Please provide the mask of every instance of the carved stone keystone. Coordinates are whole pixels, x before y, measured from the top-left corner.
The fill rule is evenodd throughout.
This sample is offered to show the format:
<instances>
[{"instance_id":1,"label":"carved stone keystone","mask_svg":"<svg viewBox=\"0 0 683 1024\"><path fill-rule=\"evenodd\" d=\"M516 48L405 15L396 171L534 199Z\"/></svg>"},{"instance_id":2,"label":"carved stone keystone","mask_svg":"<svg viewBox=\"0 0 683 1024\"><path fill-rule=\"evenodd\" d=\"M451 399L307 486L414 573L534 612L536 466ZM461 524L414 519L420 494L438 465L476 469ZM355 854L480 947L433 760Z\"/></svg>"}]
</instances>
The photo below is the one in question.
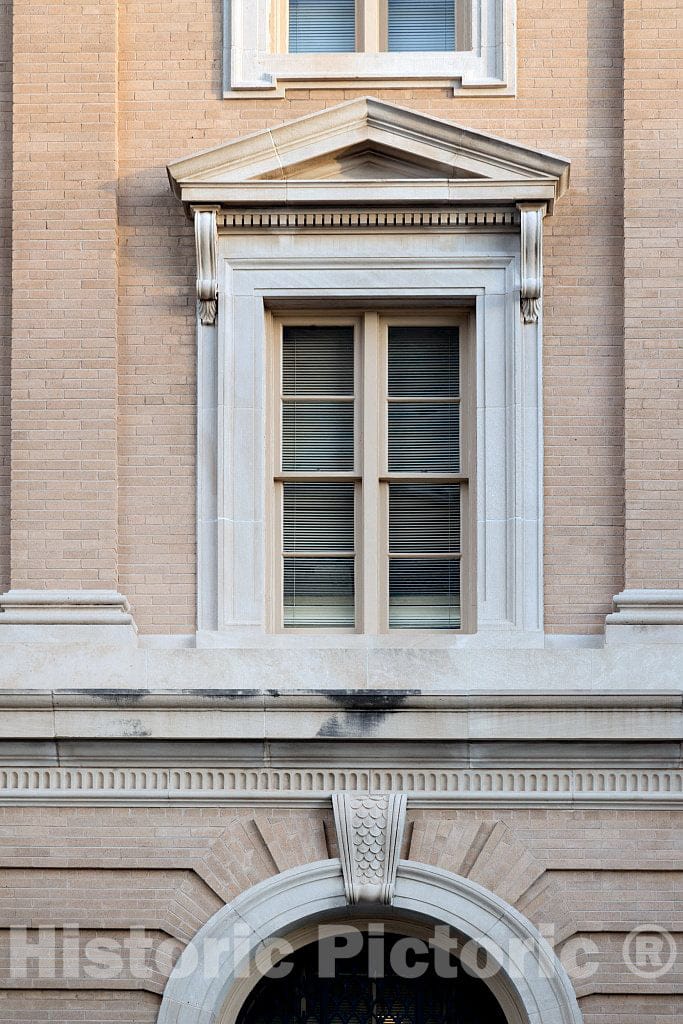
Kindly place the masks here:
<instances>
[{"instance_id":1,"label":"carved stone keystone","mask_svg":"<svg viewBox=\"0 0 683 1024\"><path fill-rule=\"evenodd\" d=\"M332 794L332 798L342 871L348 903L373 902L391 905L404 830L407 798L405 794L344 792Z\"/></svg>"}]
</instances>

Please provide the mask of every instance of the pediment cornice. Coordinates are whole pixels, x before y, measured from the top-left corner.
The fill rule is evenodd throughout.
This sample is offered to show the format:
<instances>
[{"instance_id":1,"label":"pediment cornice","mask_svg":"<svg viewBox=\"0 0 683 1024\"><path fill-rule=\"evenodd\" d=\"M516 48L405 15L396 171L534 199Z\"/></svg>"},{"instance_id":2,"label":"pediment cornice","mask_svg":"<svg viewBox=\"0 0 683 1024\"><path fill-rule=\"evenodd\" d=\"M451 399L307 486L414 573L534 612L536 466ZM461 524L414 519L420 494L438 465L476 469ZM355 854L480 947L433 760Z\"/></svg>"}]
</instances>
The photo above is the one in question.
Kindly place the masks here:
<instances>
[{"instance_id":1,"label":"pediment cornice","mask_svg":"<svg viewBox=\"0 0 683 1024\"><path fill-rule=\"evenodd\" d=\"M365 96L300 118L171 163L167 169L173 190L189 210L194 204L236 205L253 203L295 205L334 203L380 203L408 201L414 204L492 204L541 201L551 206L567 188L570 162L562 158Z\"/></svg>"}]
</instances>

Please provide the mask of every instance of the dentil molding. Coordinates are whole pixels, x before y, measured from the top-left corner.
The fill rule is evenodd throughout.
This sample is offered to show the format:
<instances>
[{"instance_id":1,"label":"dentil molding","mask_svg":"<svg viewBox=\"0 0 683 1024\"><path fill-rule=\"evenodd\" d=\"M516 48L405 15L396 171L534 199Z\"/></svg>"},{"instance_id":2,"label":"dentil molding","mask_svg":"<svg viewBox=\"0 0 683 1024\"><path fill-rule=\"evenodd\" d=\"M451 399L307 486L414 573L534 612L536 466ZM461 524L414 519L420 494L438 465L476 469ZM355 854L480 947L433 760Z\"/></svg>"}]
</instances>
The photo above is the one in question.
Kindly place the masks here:
<instances>
[{"instance_id":1,"label":"dentil molding","mask_svg":"<svg viewBox=\"0 0 683 1024\"><path fill-rule=\"evenodd\" d=\"M322 206L308 209L267 208L250 210L236 210L224 209L217 213L217 228L229 230L308 229L327 231L335 229L396 228L412 228L418 230L426 228L490 228L515 230L520 222L520 213L512 207L420 208L409 209L396 207L338 209Z\"/></svg>"},{"instance_id":2,"label":"dentil molding","mask_svg":"<svg viewBox=\"0 0 683 1024\"><path fill-rule=\"evenodd\" d=\"M556 769L440 769L436 767L332 767L320 764L302 768L225 766L219 767L123 767L119 766L41 767L0 767L0 805L126 805L165 806L182 804L232 806L259 801L280 806L326 806L334 793L336 827L340 838L340 849L346 847L348 893L358 893L366 885L386 886L391 884L394 854L400 847L404 808L400 802L409 794L412 808L504 807L597 807L680 808L683 803L683 770L634 768ZM363 863L365 846L374 858L374 844L386 854L388 842L390 872L379 881ZM388 791L398 794L390 807L384 804ZM376 824L380 836L368 840Z\"/></svg>"}]
</instances>

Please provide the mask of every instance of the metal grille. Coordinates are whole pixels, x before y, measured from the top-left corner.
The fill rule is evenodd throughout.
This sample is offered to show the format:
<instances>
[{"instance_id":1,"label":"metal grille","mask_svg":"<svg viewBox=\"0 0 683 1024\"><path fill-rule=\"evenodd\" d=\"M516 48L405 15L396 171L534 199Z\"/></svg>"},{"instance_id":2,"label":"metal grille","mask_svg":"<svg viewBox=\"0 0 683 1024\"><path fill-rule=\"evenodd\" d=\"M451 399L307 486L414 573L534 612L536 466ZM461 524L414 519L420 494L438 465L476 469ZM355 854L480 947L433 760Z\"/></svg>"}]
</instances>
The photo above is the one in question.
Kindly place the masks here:
<instances>
[{"instance_id":1,"label":"metal grille","mask_svg":"<svg viewBox=\"0 0 683 1024\"><path fill-rule=\"evenodd\" d=\"M334 977L321 977L319 947L317 943L304 947L284 960L293 966L283 978L263 978L255 987L240 1013L237 1024L506 1024L506 1018L488 987L480 979L471 977L459 964L456 977L439 977L431 958L419 957L426 962L426 969L419 978L400 978L391 966L391 949L403 937L388 934L383 937L383 951L379 967L376 953L372 960L375 976L371 976L366 942L362 951L351 959L336 959Z\"/></svg>"}]
</instances>

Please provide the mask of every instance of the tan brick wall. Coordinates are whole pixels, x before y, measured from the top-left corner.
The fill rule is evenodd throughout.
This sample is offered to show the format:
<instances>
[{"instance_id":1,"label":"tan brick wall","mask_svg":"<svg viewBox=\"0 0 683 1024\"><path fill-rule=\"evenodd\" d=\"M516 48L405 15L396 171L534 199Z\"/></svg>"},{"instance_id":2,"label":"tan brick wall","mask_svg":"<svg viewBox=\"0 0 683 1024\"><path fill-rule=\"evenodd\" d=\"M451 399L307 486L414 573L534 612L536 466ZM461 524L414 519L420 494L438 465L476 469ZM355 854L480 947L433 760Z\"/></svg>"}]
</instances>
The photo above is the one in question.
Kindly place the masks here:
<instances>
[{"instance_id":1,"label":"tan brick wall","mask_svg":"<svg viewBox=\"0 0 683 1024\"><path fill-rule=\"evenodd\" d=\"M0 992L0 1021L4 1024L38 1024L43 1021L52 1024L155 1024L161 997L146 992L124 991L99 992L95 991L72 992L59 990L37 992L17 990Z\"/></svg>"},{"instance_id":2,"label":"tan brick wall","mask_svg":"<svg viewBox=\"0 0 683 1024\"><path fill-rule=\"evenodd\" d=\"M683 1014L683 996L674 994L659 994L654 993L647 995L605 994L584 998L580 1002L585 1024L678 1024Z\"/></svg>"},{"instance_id":3,"label":"tan brick wall","mask_svg":"<svg viewBox=\"0 0 683 1024\"><path fill-rule=\"evenodd\" d=\"M292 92L286 100L221 100L221 0L171 0L160 16L153 0L130 0L121 19L117 65L115 4L63 2L34 7L20 0L15 4L14 347L13 585L118 586L131 597L142 632L189 631L194 617L194 358L193 245L190 226L168 191L164 165L173 158L353 96L333 90ZM443 90L389 90L382 97L571 157L573 186L547 227L545 327L546 624L550 632L599 632L613 593L623 586L622 320L626 320L628 418L628 585L676 585L680 555L674 427L676 350L674 238L669 211L676 198L671 148L675 118L673 42L680 16L673 2L660 9L628 0L625 26L616 0L539 5L523 0L518 5L518 96L459 100ZM626 38L626 292L622 295L622 38ZM115 222L117 168L120 258L118 303ZM116 448L117 331L120 406L118 459ZM120 564L117 582L117 472Z\"/></svg>"},{"instance_id":4,"label":"tan brick wall","mask_svg":"<svg viewBox=\"0 0 683 1024\"><path fill-rule=\"evenodd\" d=\"M108 0L59 0L38 4L28 0L14 0L13 301L12 583L15 587L108 587L116 584L116 156L117 83L116 78L116 5Z\"/></svg>"},{"instance_id":5,"label":"tan brick wall","mask_svg":"<svg viewBox=\"0 0 683 1024\"><path fill-rule=\"evenodd\" d=\"M82 964L73 976L62 977L63 932L56 935L57 975L47 991L36 977L6 979L7 935L0 930L0 1021L153 1021L170 960L142 977L124 970L115 982L84 977L83 949L94 937L120 939L126 927L146 927L154 951L166 936L176 952L216 910L250 885L296 863L324 856L323 812L314 808L282 810L261 805L237 809L210 807L0 808L0 865L3 875L1 914L4 926L70 925L72 964ZM459 872L507 897L554 940L559 951L574 936L596 943L596 974L576 984L587 1024L637 1024L640 1020L673 1024L683 1008L681 989L683 962L669 976L651 981L632 975L620 954L625 935L638 924L659 925L671 930L683 955L683 920L681 910L680 818L670 811L518 809L411 810L408 831L411 855ZM459 864L453 862L457 836L470 836L469 849ZM536 867L519 885L521 860ZM8 982L18 991L4 991Z\"/></svg>"},{"instance_id":6,"label":"tan brick wall","mask_svg":"<svg viewBox=\"0 0 683 1024\"><path fill-rule=\"evenodd\" d=\"M681 116L681 39L683 35L683 11L678 0L626 0L624 34L625 286L626 454L626 584L630 587L683 587L683 503L681 463L681 369L683 365L683 332L680 325L683 306L683 267L681 261L683 194L681 175L683 124Z\"/></svg>"},{"instance_id":7,"label":"tan brick wall","mask_svg":"<svg viewBox=\"0 0 683 1024\"><path fill-rule=\"evenodd\" d=\"M572 158L572 188L548 226L546 250L547 292L545 310L546 526L546 621L550 631L599 632L614 593L622 588L622 407L621 50L622 25L619 2L578 0L569 7L558 0L543 6L524 0L518 4L519 89L516 99L455 99L444 90L390 90L378 96ZM187 631L193 627L194 587L194 259L191 227L169 195L164 166L172 159L357 95L330 90L293 92L284 100L221 100L220 1L170 0L160 23L158 5L148 0L130 0L120 26L120 404L120 586L132 598L138 623L143 631Z\"/></svg>"},{"instance_id":8,"label":"tan brick wall","mask_svg":"<svg viewBox=\"0 0 683 1024\"><path fill-rule=\"evenodd\" d=\"M12 91L11 79L12 65L12 32L11 3L6 0L0 0L0 593L6 589L10 580L10 358L11 332L11 231Z\"/></svg>"}]
</instances>

